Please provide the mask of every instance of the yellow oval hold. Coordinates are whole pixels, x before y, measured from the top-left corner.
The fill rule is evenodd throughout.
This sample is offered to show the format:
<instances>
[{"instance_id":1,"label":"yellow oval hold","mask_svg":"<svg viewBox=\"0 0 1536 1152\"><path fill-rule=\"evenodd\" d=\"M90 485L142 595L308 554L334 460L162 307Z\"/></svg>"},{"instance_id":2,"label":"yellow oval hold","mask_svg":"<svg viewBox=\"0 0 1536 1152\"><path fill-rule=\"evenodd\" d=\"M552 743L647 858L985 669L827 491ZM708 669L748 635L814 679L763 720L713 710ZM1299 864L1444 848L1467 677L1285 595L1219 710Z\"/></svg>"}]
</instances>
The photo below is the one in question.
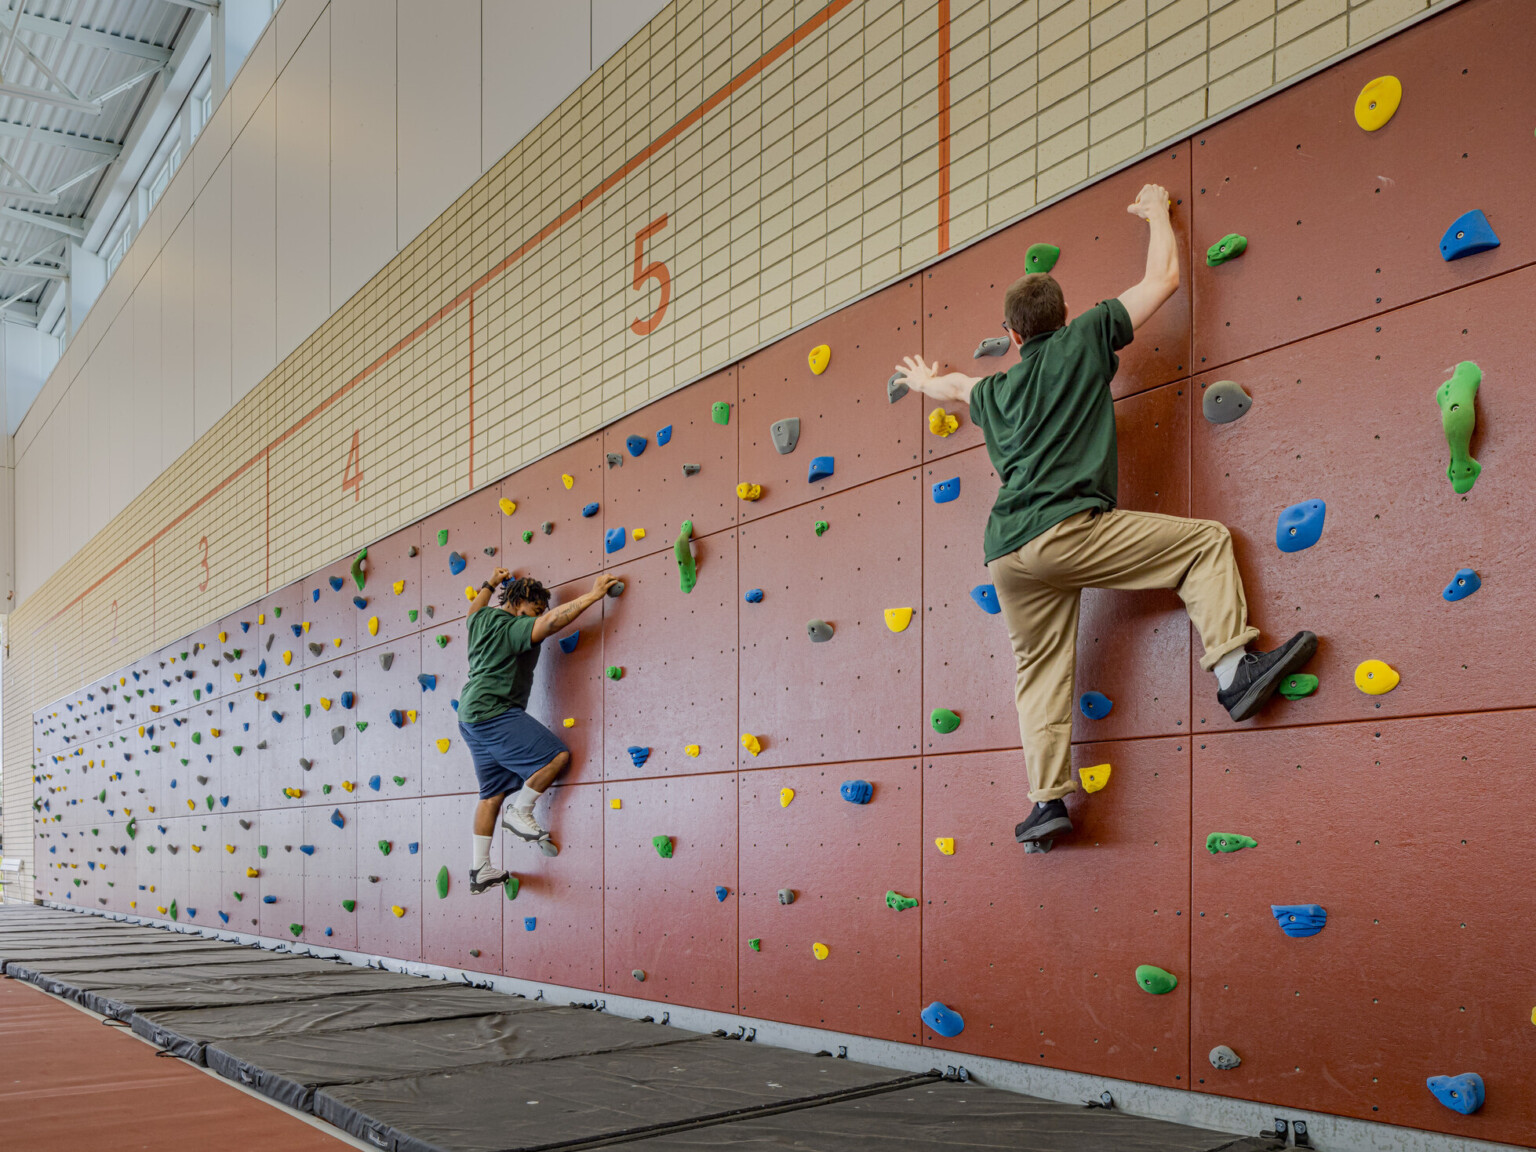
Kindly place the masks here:
<instances>
[{"instance_id":1,"label":"yellow oval hold","mask_svg":"<svg viewBox=\"0 0 1536 1152\"><path fill-rule=\"evenodd\" d=\"M188 797L187 804L190 811L195 811L196 807L195 801Z\"/></svg>"},{"instance_id":2,"label":"yellow oval hold","mask_svg":"<svg viewBox=\"0 0 1536 1152\"><path fill-rule=\"evenodd\" d=\"M258 624L264 624L265 620L265 613L258 614Z\"/></svg>"},{"instance_id":3,"label":"yellow oval hold","mask_svg":"<svg viewBox=\"0 0 1536 1152\"><path fill-rule=\"evenodd\" d=\"M369 619L367 627L370 635L377 635L379 624L378 618L375 616Z\"/></svg>"},{"instance_id":4,"label":"yellow oval hold","mask_svg":"<svg viewBox=\"0 0 1536 1152\"><path fill-rule=\"evenodd\" d=\"M395 917L402 918L406 914L406 910L402 907L398 905L392 905L390 910Z\"/></svg>"},{"instance_id":5,"label":"yellow oval hold","mask_svg":"<svg viewBox=\"0 0 1536 1152\"><path fill-rule=\"evenodd\" d=\"M889 608L884 610L885 623L892 633L901 633L909 626L914 610L910 606L900 608Z\"/></svg>"},{"instance_id":6,"label":"yellow oval hold","mask_svg":"<svg viewBox=\"0 0 1536 1152\"><path fill-rule=\"evenodd\" d=\"M941 407L933 410L929 415L929 426L932 433L942 438L946 438L957 430L959 425L958 418Z\"/></svg>"},{"instance_id":7,"label":"yellow oval hold","mask_svg":"<svg viewBox=\"0 0 1536 1152\"><path fill-rule=\"evenodd\" d=\"M827 959L829 951L825 944L818 942L814 942L812 947L813 955L818 961Z\"/></svg>"},{"instance_id":8,"label":"yellow oval hold","mask_svg":"<svg viewBox=\"0 0 1536 1152\"><path fill-rule=\"evenodd\" d=\"M750 733L745 733L741 738L741 742L743 746L749 753L755 757L760 753L762 748L760 740L754 735Z\"/></svg>"},{"instance_id":9,"label":"yellow oval hold","mask_svg":"<svg viewBox=\"0 0 1536 1152\"><path fill-rule=\"evenodd\" d=\"M1371 659L1363 662L1355 669L1354 678L1357 688L1364 693L1372 695L1380 695L1392 691L1400 682L1400 674L1382 660Z\"/></svg>"},{"instance_id":10,"label":"yellow oval hold","mask_svg":"<svg viewBox=\"0 0 1536 1152\"><path fill-rule=\"evenodd\" d=\"M830 362L831 351L828 345L822 344L813 348L808 355L808 362L812 373L819 376L825 372Z\"/></svg>"},{"instance_id":11,"label":"yellow oval hold","mask_svg":"<svg viewBox=\"0 0 1536 1152\"><path fill-rule=\"evenodd\" d=\"M286 666L292 663L292 652L286 649L282 655L283 661Z\"/></svg>"},{"instance_id":12,"label":"yellow oval hold","mask_svg":"<svg viewBox=\"0 0 1536 1152\"><path fill-rule=\"evenodd\" d=\"M760 484L743 482L737 485L736 491L739 498L745 501L757 501L763 492Z\"/></svg>"},{"instance_id":13,"label":"yellow oval hold","mask_svg":"<svg viewBox=\"0 0 1536 1152\"><path fill-rule=\"evenodd\" d=\"M436 742L436 746L439 752L445 754L449 749L451 742L449 738L439 738Z\"/></svg>"},{"instance_id":14,"label":"yellow oval hold","mask_svg":"<svg viewBox=\"0 0 1536 1152\"><path fill-rule=\"evenodd\" d=\"M201 851L201 846L194 843L190 845L193 852L197 853Z\"/></svg>"},{"instance_id":15,"label":"yellow oval hold","mask_svg":"<svg viewBox=\"0 0 1536 1152\"><path fill-rule=\"evenodd\" d=\"M935 845L941 853L947 856L953 855L955 851L955 842L953 838L949 837L940 837L935 839Z\"/></svg>"},{"instance_id":16,"label":"yellow oval hold","mask_svg":"<svg viewBox=\"0 0 1536 1152\"><path fill-rule=\"evenodd\" d=\"M516 503L506 498L501 498L498 503L500 509L504 515L511 516L515 511L517 506Z\"/></svg>"},{"instance_id":17,"label":"yellow oval hold","mask_svg":"<svg viewBox=\"0 0 1536 1152\"><path fill-rule=\"evenodd\" d=\"M401 580L393 583L392 588L395 595L399 595L403 592L405 585L405 581Z\"/></svg>"},{"instance_id":18,"label":"yellow oval hold","mask_svg":"<svg viewBox=\"0 0 1536 1152\"><path fill-rule=\"evenodd\" d=\"M1092 793L1103 789L1109 781L1112 769L1108 763L1080 769L1080 777L1084 791Z\"/></svg>"},{"instance_id":19,"label":"yellow oval hold","mask_svg":"<svg viewBox=\"0 0 1536 1152\"><path fill-rule=\"evenodd\" d=\"M563 721L563 726L567 728L574 728L576 725L576 720L573 718L565 718Z\"/></svg>"},{"instance_id":20,"label":"yellow oval hold","mask_svg":"<svg viewBox=\"0 0 1536 1152\"><path fill-rule=\"evenodd\" d=\"M1370 133L1382 128L1393 116L1400 105L1403 90L1400 81L1394 76L1387 75L1373 79L1363 87L1355 102L1354 113L1358 125Z\"/></svg>"},{"instance_id":21,"label":"yellow oval hold","mask_svg":"<svg viewBox=\"0 0 1536 1152\"><path fill-rule=\"evenodd\" d=\"M784 787L780 789L779 801L782 807L788 807L795 797L795 793L793 789L789 787Z\"/></svg>"},{"instance_id":22,"label":"yellow oval hold","mask_svg":"<svg viewBox=\"0 0 1536 1152\"><path fill-rule=\"evenodd\" d=\"M700 755L701 749L699 745L693 744L685 746L684 752L687 756L695 758Z\"/></svg>"},{"instance_id":23,"label":"yellow oval hold","mask_svg":"<svg viewBox=\"0 0 1536 1152\"><path fill-rule=\"evenodd\" d=\"M562 482L565 488L568 490L572 489L574 485L574 477L568 474L562 474Z\"/></svg>"}]
</instances>

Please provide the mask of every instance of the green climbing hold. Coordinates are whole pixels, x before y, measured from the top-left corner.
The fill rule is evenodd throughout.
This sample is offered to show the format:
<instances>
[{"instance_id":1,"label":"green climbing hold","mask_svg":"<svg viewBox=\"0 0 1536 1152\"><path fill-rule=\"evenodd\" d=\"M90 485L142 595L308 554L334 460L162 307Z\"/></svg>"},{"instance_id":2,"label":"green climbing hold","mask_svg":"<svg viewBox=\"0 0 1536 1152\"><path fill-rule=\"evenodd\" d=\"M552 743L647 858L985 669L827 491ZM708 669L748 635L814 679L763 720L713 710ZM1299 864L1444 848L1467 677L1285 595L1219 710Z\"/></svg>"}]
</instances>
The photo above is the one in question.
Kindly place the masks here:
<instances>
[{"instance_id":1,"label":"green climbing hold","mask_svg":"<svg viewBox=\"0 0 1536 1152\"><path fill-rule=\"evenodd\" d=\"M761 938L751 938L748 942L749 947L756 952L761 952Z\"/></svg>"},{"instance_id":2,"label":"green climbing hold","mask_svg":"<svg viewBox=\"0 0 1536 1152\"><path fill-rule=\"evenodd\" d=\"M509 875L503 885L504 894L508 900L515 900L520 890L520 882L517 876Z\"/></svg>"},{"instance_id":3,"label":"green climbing hold","mask_svg":"<svg viewBox=\"0 0 1536 1152\"><path fill-rule=\"evenodd\" d=\"M1300 699L1310 695L1316 691L1319 684L1318 677L1312 674L1304 673L1298 673L1287 677L1282 681L1278 689L1279 693L1285 698L1293 700Z\"/></svg>"},{"instance_id":4,"label":"green climbing hold","mask_svg":"<svg viewBox=\"0 0 1536 1152\"><path fill-rule=\"evenodd\" d=\"M197 744L201 744L201 732L193 732L191 736L192 743Z\"/></svg>"},{"instance_id":5,"label":"green climbing hold","mask_svg":"<svg viewBox=\"0 0 1536 1152\"><path fill-rule=\"evenodd\" d=\"M1042 273L1048 273L1053 269L1059 258L1061 251L1059 247L1044 243L1037 243L1030 246L1026 251L1025 270L1027 274Z\"/></svg>"},{"instance_id":6,"label":"green climbing hold","mask_svg":"<svg viewBox=\"0 0 1536 1152\"><path fill-rule=\"evenodd\" d=\"M366 731L369 722L365 721L355 721L357 729L360 732Z\"/></svg>"},{"instance_id":7,"label":"green climbing hold","mask_svg":"<svg viewBox=\"0 0 1536 1152\"><path fill-rule=\"evenodd\" d=\"M942 734L948 734L957 729L961 721L960 716L951 710L943 708L935 708L931 714L930 719L933 729Z\"/></svg>"},{"instance_id":8,"label":"green climbing hold","mask_svg":"<svg viewBox=\"0 0 1536 1152\"><path fill-rule=\"evenodd\" d=\"M350 913L355 911L356 901L352 899L343 899L342 904L344 910Z\"/></svg>"},{"instance_id":9,"label":"green climbing hold","mask_svg":"<svg viewBox=\"0 0 1536 1152\"><path fill-rule=\"evenodd\" d=\"M441 648L445 647L449 641L449 636L442 634L440 634L435 637L436 644Z\"/></svg>"},{"instance_id":10,"label":"green climbing hold","mask_svg":"<svg viewBox=\"0 0 1536 1152\"><path fill-rule=\"evenodd\" d=\"M1214 267L1240 256L1246 250L1247 242L1246 237L1238 234L1229 234L1224 236L1209 248L1206 255L1207 266Z\"/></svg>"},{"instance_id":11,"label":"green climbing hold","mask_svg":"<svg viewBox=\"0 0 1536 1152\"><path fill-rule=\"evenodd\" d=\"M712 406L712 418L715 423L722 425L728 425L730 417L730 403L721 401L723 402L715 402Z\"/></svg>"},{"instance_id":12,"label":"green climbing hold","mask_svg":"<svg viewBox=\"0 0 1536 1152\"><path fill-rule=\"evenodd\" d=\"M258 854L262 859L266 859L268 856L268 847L265 845L258 845Z\"/></svg>"},{"instance_id":13,"label":"green climbing hold","mask_svg":"<svg viewBox=\"0 0 1536 1152\"><path fill-rule=\"evenodd\" d=\"M668 859L672 858L674 849L672 839L665 835L657 835L652 838L652 842L653 846L661 858Z\"/></svg>"},{"instance_id":14,"label":"green climbing hold","mask_svg":"<svg viewBox=\"0 0 1536 1152\"><path fill-rule=\"evenodd\" d=\"M1440 386L1436 393L1436 401L1441 410L1443 428L1450 452L1450 463L1447 474L1456 493L1464 494L1472 489L1480 473L1480 464L1470 456L1470 443L1475 427L1475 399L1481 379L1481 370L1475 362L1465 361L1458 363L1451 377Z\"/></svg>"},{"instance_id":15,"label":"green climbing hold","mask_svg":"<svg viewBox=\"0 0 1536 1152\"><path fill-rule=\"evenodd\" d=\"M179 919L177 900L173 899L170 904L169 909L169 915L174 921Z\"/></svg>"},{"instance_id":16,"label":"green climbing hold","mask_svg":"<svg viewBox=\"0 0 1536 1152\"><path fill-rule=\"evenodd\" d=\"M534 533L531 529L529 530L525 530L522 534L523 543L528 543L532 541Z\"/></svg>"},{"instance_id":17,"label":"green climbing hold","mask_svg":"<svg viewBox=\"0 0 1536 1152\"><path fill-rule=\"evenodd\" d=\"M291 923L289 926L289 930L294 937L297 937L301 935L303 931L303 924Z\"/></svg>"},{"instance_id":18,"label":"green climbing hold","mask_svg":"<svg viewBox=\"0 0 1536 1152\"><path fill-rule=\"evenodd\" d=\"M1135 976L1139 987L1150 994L1159 995L1172 991L1177 985L1177 978L1172 974L1156 966L1144 964L1136 967Z\"/></svg>"},{"instance_id":19,"label":"green climbing hold","mask_svg":"<svg viewBox=\"0 0 1536 1152\"><path fill-rule=\"evenodd\" d=\"M691 593L696 584L697 574L696 564L690 543L693 525L690 519L682 523L679 534L674 544L674 552L679 570L681 590L686 594Z\"/></svg>"},{"instance_id":20,"label":"green climbing hold","mask_svg":"<svg viewBox=\"0 0 1536 1152\"><path fill-rule=\"evenodd\" d=\"M359 591L364 590L366 578L362 566L367 557L367 548L363 548L356 556L351 565L350 571Z\"/></svg>"},{"instance_id":21,"label":"green climbing hold","mask_svg":"<svg viewBox=\"0 0 1536 1152\"><path fill-rule=\"evenodd\" d=\"M608 678L615 681L622 679L624 673L622 668L618 666L608 666L605 673Z\"/></svg>"},{"instance_id":22,"label":"green climbing hold","mask_svg":"<svg viewBox=\"0 0 1536 1152\"><path fill-rule=\"evenodd\" d=\"M392 842L386 839L382 839L377 842L378 847L383 855L388 856L392 850Z\"/></svg>"},{"instance_id":23,"label":"green climbing hold","mask_svg":"<svg viewBox=\"0 0 1536 1152\"><path fill-rule=\"evenodd\" d=\"M1212 833L1207 836L1206 845L1207 849L1211 854L1236 852L1243 849L1257 846L1257 840L1244 835L1232 833Z\"/></svg>"},{"instance_id":24,"label":"green climbing hold","mask_svg":"<svg viewBox=\"0 0 1536 1152\"><path fill-rule=\"evenodd\" d=\"M243 902L243 893L238 891L233 891L232 894L235 899L239 902Z\"/></svg>"},{"instance_id":25,"label":"green climbing hold","mask_svg":"<svg viewBox=\"0 0 1536 1152\"><path fill-rule=\"evenodd\" d=\"M104 788L101 793L97 796L98 801L105 802L107 796L107 792Z\"/></svg>"},{"instance_id":26,"label":"green climbing hold","mask_svg":"<svg viewBox=\"0 0 1536 1152\"><path fill-rule=\"evenodd\" d=\"M919 903L918 899L905 897L894 891L888 891L885 896L886 905L893 910L901 911L916 907Z\"/></svg>"},{"instance_id":27,"label":"green climbing hold","mask_svg":"<svg viewBox=\"0 0 1536 1152\"><path fill-rule=\"evenodd\" d=\"M449 890L449 870L445 864L440 869L436 877L436 885L438 897L442 899L446 898Z\"/></svg>"},{"instance_id":28,"label":"green climbing hold","mask_svg":"<svg viewBox=\"0 0 1536 1152\"><path fill-rule=\"evenodd\" d=\"M393 782L398 786L403 786L405 783L405 778L402 776L393 776Z\"/></svg>"},{"instance_id":29,"label":"green climbing hold","mask_svg":"<svg viewBox=\"0 0 1536 1152\"><path fill-rule=\"evenodd\" d=\"M215 802L215 799L211 794L206 797L206 806L209 811L213 810Z\"/></svg>"},{"instance_id":30,"label":"green climbing hold","mask_svg":"<svg viewBox=\"0 0 1536 1152\"><path fill-rule=\"evenodd\" d=\"M819 537L825 533L829 527L829 522L822 520L817 520L814 524L814 528L815 534Z\"/></svg>"},{"instance_id":31,"label":"green climbing hold","mask_svg":"<svg viewBox=\"0 0 1536 1152\"><path fill-rule=\"evenodd\" d=\"M448 529L440 529L437 534L437 542L439 546L445 546L448 539Z\"/></svg>"}]
</instances>

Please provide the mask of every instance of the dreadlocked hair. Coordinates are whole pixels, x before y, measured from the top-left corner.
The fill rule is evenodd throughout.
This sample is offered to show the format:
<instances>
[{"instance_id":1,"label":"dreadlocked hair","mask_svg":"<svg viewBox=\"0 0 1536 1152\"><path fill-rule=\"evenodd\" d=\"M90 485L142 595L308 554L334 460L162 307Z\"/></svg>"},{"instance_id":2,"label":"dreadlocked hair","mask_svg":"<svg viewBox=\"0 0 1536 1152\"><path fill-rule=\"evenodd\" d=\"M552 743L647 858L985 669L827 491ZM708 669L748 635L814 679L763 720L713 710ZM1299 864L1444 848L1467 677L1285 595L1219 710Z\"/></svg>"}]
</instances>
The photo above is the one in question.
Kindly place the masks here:
<instances>
[{"instance_id":1,"label":"dreadlocked hair","mask_svg":"<svg viewBox=\"0 0 1536 1152\"><path fill-rule=\"evenodd\" d=\"M551 597L550 591L538 581L530 577L522 577L504 584L500 593L498 603L502 605L526 602L534 604L541 614L548 609Z\"/></svg>"}]
</instances>

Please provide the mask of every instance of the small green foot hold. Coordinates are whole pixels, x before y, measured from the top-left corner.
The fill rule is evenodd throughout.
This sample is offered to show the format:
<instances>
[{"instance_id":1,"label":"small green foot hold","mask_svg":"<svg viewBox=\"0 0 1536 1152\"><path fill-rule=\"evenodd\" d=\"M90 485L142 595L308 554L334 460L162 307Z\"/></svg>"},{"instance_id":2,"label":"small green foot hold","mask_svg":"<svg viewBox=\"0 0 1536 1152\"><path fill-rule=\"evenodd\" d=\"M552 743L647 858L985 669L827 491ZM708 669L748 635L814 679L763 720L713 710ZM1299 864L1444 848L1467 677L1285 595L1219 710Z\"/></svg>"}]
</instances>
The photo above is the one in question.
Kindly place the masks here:
<instances>
[{"instance_id":1,"label":"small green foot hold","mask_svg":"<svg viewBox=\"0 0 1536 1152\"><path fill-rule=\"evenodd\" d=\"M445 864L440 869L436 877L436 887L438 896L441 900L446 898L449 890L449 870Z\"/></svg>"},{"instance_id":2,"label":"small green foot hold","mask_svg":"<svg viewBox=\"0 0 1536 1152\"><path fill-rule=\"evenodd\" d=\"M885 896L885 901L888 907L897 911L903 911L917 906L919 902L917 899L905 897L894 891L888 891Z\"/></svg>"},{"instance_id":3,"label":"small green foot hold","mask_svg":"<svg viewBox=\"0 0 1536 1152\"><path fill-rule=\"evenodd\" d=\"M302 924L294 923L289 924L289 930L294 937L297 937L301 935L304 929Z\"/></svg>"},{"instance_id":4,"label":"small green foot hold","mask_svg":"<svg viewBox=\"0 0 1536 1152\"><path fill-rule=\"evenodd\" d=\"M1257 846L1257 840L1241 834L1229 833L1213 833L1208 835L1206 842L1207 849L1211 854L1224 853L1230 853Z\"/></svg>"},{"instance_id":5,"label":"small green foot hold","mask_svg":"<svg viewBox=\"0 0 1536 1152\"><path fill-rule=\"evenodd\" d=\"M761 952L761 938L751 938L748 942L749 947L756 952Z\"/></svg>"},{"instance_id":6,"label":"small green foot hold","mask_svg":"<svg viewBox=\"0 0 1536 1152\"><path fill-rule=\"evenodd\" d=\"M652 838L652 842L653 846L661 858L668 859L672 858L674 849L672 839L665 835L657 835Z\"/></svg>"},{"instance_id":7,"label":"small green foot hold","mask_svg":"<svg viewBox=\"0 0 1536 1152\"><path fill-rule=\"evenodd\" d=\"M367 549L363 548L355 557L349 570L360 592L365 588L366 577L362 566L367 557Z\"/></svg>"},{"instance_id":8,"label":"small green foot hold","mask_svg":"<svg viewBox=\"0 0 1536 1152\"><path fill-rule=\"evenodd\" d=\"M1177 978L1172 974L1156 966L1144 964L1136 968L1135 975L1138 986L1150 994L1159 995L1172 991L1177 985Z\"/></svg>"},{"instance_id":9,"label":"small green foot hold","mask_svg":"<svg viewBox=\"0 0 1536 1152\"><path fill-rule=\"evenodd\" d=\"M392 850L392 841L385 839L377 841L377 846L383 855L388 856Z\"/></svg>"},{"instance_id":10,"label":"small green foot hold","mask_svg":"<svg viewBox=\"0 0 1536 1152\"><path fill-rule=\"evenodd\" d=\"M531 542L535 533L531 530L525 530L522 534L522 539L525 544Z\"/></svg>"},{"instance_id":11,"label":"small green foot hold","mask_svg":"<svg viewBox=\"0 0 1536 1152\"><path fill-rule=\"evenodd\" d=\"M683 522L674 545L674 553L679 568L680 584L683 593L689 594L696 585L697 575L696 563L692 553L690 542L692 535L692 521Z\"/></svg>"},{"instance_id":12,"label":"small green foot hold","mask_svg":"<svg viewBox=\"0 0 1536 1152\"><path fill-rule=\"evenodd\" d=\"M342 905L345 911L351 913L355 911L356 901L352 899L346 899L342 901Z\"/></svg>"},{"instance_id":13,"label":"small green foot hold","mask_svg":"<svg viewBox=\"0 0 1536 1152\"><path fill-rule=\"evenodd\" d=\"M394 783L398 786L403 786L405 783L405 777L401 776L392 777Z\"/></svg>"},{"instance_id":14,"label":"small green foot hold","mask_svg":"<svg viewBox=\"0 0 1536 1152\"><path fill-rule=\"evenodd\" d=\"M520 890L520 881L518 877L514 876L509 876L504 882L503 886L504 894L508 900L515 900Z\"/></svg>"},{"instance_id":15,"label":"small green foot hold","mask_svg":"<svg viewBox=\"0 0 1536 1152\"><path fill-rule=\"evenodd\" d=\"M1470 443L1475 427L1475 399L1481 379L1481 370L1475 362L1464 361L1457 364L1452 376L1439 387L1436 393L1436 401L1441 411L1443 428L1450 452L1450 463L1447 474L1456 493L1463 494L1471 490L1480 473L1480 464L1470 456Z\"/></svg>"},{"instance_id":16,"label":"small green foot hold","mask_svg":"<svg viewBox=\"0 0 1536 1152\"><path fill-rule=\"evenodd\" d=\"M1300 699L1313 694L1319 685L1318 677L1312 674L1298 673L1287 677L1281 682L1278 690L1283 697L1293 700Z\"/></svg>"},{"instance_id":17,"label":"small green foot hold","mask_svg":"<svg viewBox=\"0 0 1536 1152\"><path fill-rule=\"evenodd\" d=\"M608 666L605 673L608 678L615 681L622 679L624 674L621 666Z\"/></svg>"},{"instance_id":18,"label":"small green foot hold","mask_svg":"<svg viewBox=\"0 0 1536 1152\"><path fill-rule=\"evenodd\" d=\"M727 402L715 402L712 406L712 418L714 422L720 425L728 425L730 417L730 404Z\"/></svg>"},{"instance_id":19,"label":"small green foot hold","mask_svg":"<svg viewBox=\"0 0 1536 1152\"><path fill-rule=\"evenodd\" d=\"M440 529L437 534L437 542L439 546L444 546L447 544L448 536L448 529Z\"/></svg>"},{"instance_id":20,"label":"small green foot hold","mask_svg":"<svg viewBox=\"0 0 1536 1152\"><path fill-rule=\"evenodd\" d=\"M961 721L960 716L951 710L943 708L935 708L931 714L930 719L933 729L942 734L948 734L957 729Z\"/></svg>"},{"instance_id":21,"label":"small green foot hold","mask_svg":"<svg viewBox=\"0 0 1536 1152\"><path fill-rule=\"evenodd\" d=\"M825 533L829 528L829 522L822 520L817 520L814 524L814 528L815 534L819 537Z\"/></svg>"},{"instance_id":22,"label":"small green foot hold","mask_svg":"<svg viewBox=\"0 0 1536 1152\"><path fill-rule=\"evenodd\" d=\"M258 854L260 858L265 859L268 857L268 847L265 845L258 845Z\"/></svg>"},{"instance_id":23,"label":"small green foot hold","mask_svg":"<svg viewBox=\"0 0 1536 1152\"><path fill-rule=\"evenodd\" d=\"M1044 243L1037 243L1030 246L1026 251L1025 270L1027 274L1050 273L1060 257L1060 247Z\"/></svg>"},{"instance_id":24,"label":"small green foot hold","mask_svg":"<svg viewBox=\"0 0 1536 1152\"><path fill-rule=\"evenodd\" d=\"M1228 234L1209 247L1206 256L1207 266L1214 267L1236 258L1245 252L1247 244L1246 237L1238 234Z\"/></svg>"}]
</instances>

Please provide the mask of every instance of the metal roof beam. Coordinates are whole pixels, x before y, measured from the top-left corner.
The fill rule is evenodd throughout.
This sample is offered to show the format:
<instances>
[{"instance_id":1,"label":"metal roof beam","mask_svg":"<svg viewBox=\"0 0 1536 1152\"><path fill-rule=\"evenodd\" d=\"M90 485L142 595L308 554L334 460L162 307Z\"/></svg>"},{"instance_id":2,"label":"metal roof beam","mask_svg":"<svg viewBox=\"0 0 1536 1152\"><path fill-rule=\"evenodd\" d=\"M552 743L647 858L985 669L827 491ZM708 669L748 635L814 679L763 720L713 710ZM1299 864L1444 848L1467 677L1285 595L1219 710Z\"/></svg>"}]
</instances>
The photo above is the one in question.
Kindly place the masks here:
<instances>
[{"instance_id":1,"label":"metal roof beam","mask_svg":"<svg viewBox=\"0 0 1536 1152\"><path fill-rule=\"evenodd\" d=\"M48 104L92 115L99 115L103 109L99 103L69 97L62 94L7 82L0 82L0 96L11 96Z\"/></svg>"},{"instance_id":2,"label":"metal roof beam","mask_svg":"<svg viewBox=\"0 0 1536 1152\"><path fill-rule=\"evenodd\" d=\"M173 5L209 15L215 15L219 10L219 0L166 0Z\"/></svg>"},{"instance_id":3,"label":"metal roof beam","mask_svg":"<svg viewBox=\"0 0 1536 1152\"><path fill-rule=\"evenodd\" d=\"M33 264L16 262L0 259L0 275L7 274L19 274L51 280L68 280L68 272L62 269Z\"/></svg>"},{"instance_id":4,"label":"metal roof beam","mask_svg":"<svg viewBox=\"0 0 1536 1152\"><path fill-rule=\"evenodd\" d=\"M84 241L86 221L84 217L59 217L8 206L0 206L0 219L13 219L55 231L79 241Z\"/></svg>"},{"instance_id":5,"label":"metal roof beam","mask_svg":"<svg viewBox=\"0 0 1536 1152\"><path fill-rule=\"evenodd\" d=\"M22 14L19 29L59 39L67 38L77 44L111 51L163 64L169 62L172 52L168 49L43 16Z\"/></svg>"},{"instance_id":6,"label":"metal roof beam","mask_svg":"<svg viewBox=\"0 0 1536 1152\"><path fill-rule=\"evenodd\" d=\"M41 143L52 144L85 152L103 155L115 158L122 153L122 145L110 141L98 140L48 128L37 127L0 120L0 137L10 137Z\"/></svg>"}]
</instances>

